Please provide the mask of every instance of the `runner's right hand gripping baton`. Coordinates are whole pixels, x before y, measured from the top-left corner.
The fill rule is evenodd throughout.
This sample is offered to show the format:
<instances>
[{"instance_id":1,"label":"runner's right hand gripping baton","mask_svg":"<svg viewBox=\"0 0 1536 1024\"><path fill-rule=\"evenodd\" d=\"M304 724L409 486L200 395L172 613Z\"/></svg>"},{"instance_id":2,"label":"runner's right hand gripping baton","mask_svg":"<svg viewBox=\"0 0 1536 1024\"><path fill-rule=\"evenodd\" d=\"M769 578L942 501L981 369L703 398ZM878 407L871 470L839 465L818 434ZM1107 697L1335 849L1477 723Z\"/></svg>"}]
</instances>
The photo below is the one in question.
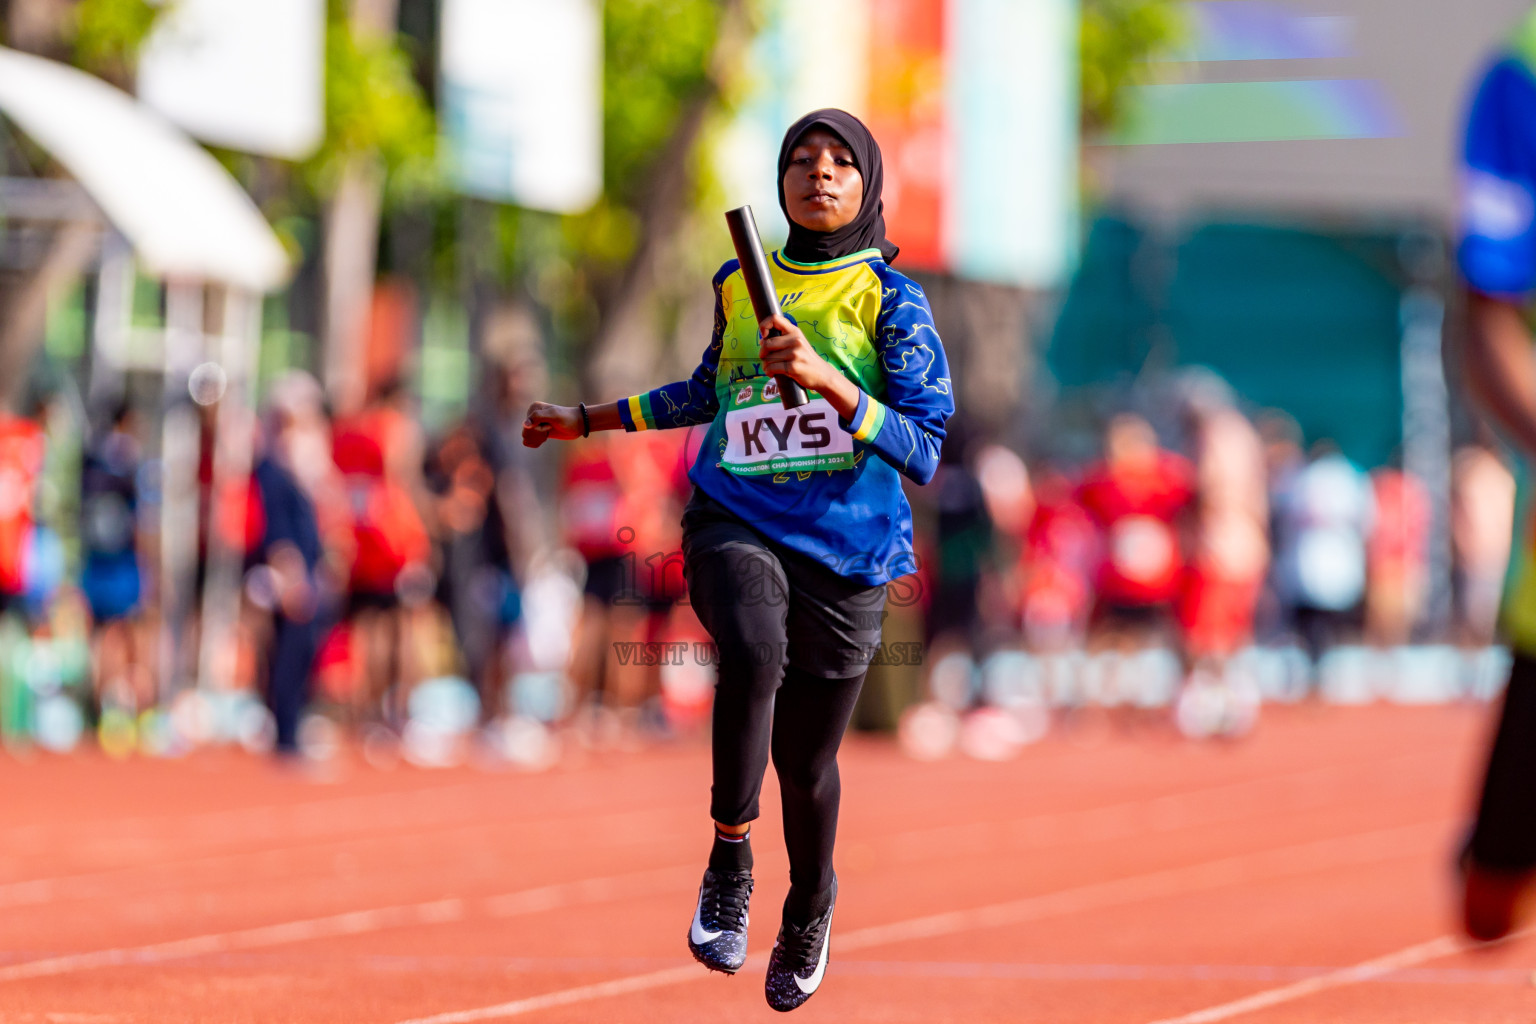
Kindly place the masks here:
<instances>
[{"instance_id":1,"label":"runner's right hand gripping baton","mask_svg":"<svg viewBox=\"0 0 1536 1024\"><path fill-rule=\"evenodd\" d=\"M725 216L755 316L760 325L780 312L771 276L751 207L744 206L726 212ZM783 407L789 409L804 405L809 399L799 383L786 375L778 374L775 378ZM774 331L769 337L776 336L782 332Z\"/></svg>"}]
</instances>

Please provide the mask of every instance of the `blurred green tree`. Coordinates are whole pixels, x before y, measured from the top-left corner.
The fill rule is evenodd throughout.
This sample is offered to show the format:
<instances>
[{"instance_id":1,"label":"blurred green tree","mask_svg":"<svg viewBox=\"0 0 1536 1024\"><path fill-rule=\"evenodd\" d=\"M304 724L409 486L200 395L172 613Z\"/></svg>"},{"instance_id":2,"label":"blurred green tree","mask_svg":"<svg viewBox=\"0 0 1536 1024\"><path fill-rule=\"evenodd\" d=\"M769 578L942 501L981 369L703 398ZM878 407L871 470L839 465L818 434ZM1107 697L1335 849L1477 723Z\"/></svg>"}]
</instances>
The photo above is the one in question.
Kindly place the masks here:
<instances>
[{"instance_id":1,"label":"blurred green tree","mask_svg":"<svg viewBox=\"0 0 1536 1024\"><path fill-rule=\"evenodd\" d=\"M708 175L700 144L711 115L721 108L733 58L748 39L750 9L747 0L607 0L603 5L603 194L590 210L562 217L502 206L495 215L490 272L503 291L518 292L543 306L555 337L557 370L583 371L592 397L628 388L638 372L654 373L667 300L685 275L696 285L689 260L672 260L692 236L700 198L708 192Z\"/></svg>"},{"instance_id":2,"label":"blurred green tree","mask_svg":"<svg viewBox=\"0 0 1536 1024\"><path fill-rule=\"evenodd\" d=\"M66 31L71 37L72 63L130 91L138 53L159 19L169 8L166 3L152 3L147 0L80 0L71 12Z\"/></svg>"},{"instance_id":3,"label":"blurred green tree","mask_svg":"<svg viewBox=\"0 0 1536 1024\"><path fill-rule=\"evenodd\" d=\"M1156 70L1152 58L1172 52L1185 40L1187 27L1183 0L1081 0L1080 44L1081 122L1084 140L1091 141L1120 126L1131 111L1129 100L1135 87L1153 80Z\"/></svg>"},{"instance_id":4,"label":"blurred green tree","mask_svg":"<svg viewBox=\"0 0 1536 1024\"><path fill-rule=\"evenodd\" d=\"M354 412L368 397L362 346L369 300L377 268L380 219L387 196L409 195L427 201L435 181L436 119L414 74L414 64L397 31L398 0L327 0L325 91L326 131L320 150L305 163L301 178L322 206L323 307L321 329L324 354L322 370L327 392L339 412Z\"/></svg>"},{"instance_id":5,"label":"blurred green tree","mask_svg":"<svg viewBox=\"0 0 1536 1024\"><path fill-rule=\"evenodd\" d=\"M347 161L360 155L377 159L383 171L385 187L391 200L409 201L428 197L437 184L435 161L437 126L435 115L414 74L414 58L390 24L360 23L341 0L328 0L325 47L325 136L319 149L302 164L304 182L318 198L333 197Z\"/></svg>"},{"instance_id":6,"label":"blurred green tree","mask_svg":"<svg viewBox=\"0 0 1536 1024\"><path fill-rule=\"evenodd\" d=\"M599 325L587 348L588 383L596 397L633 389L655 376L667 295L685 287L678 277L695 278L688 261L669 258L694 232L698 201L707 191L700 144L709 115L720 106L735 57L746 43L749 11L743 0L609 0L604 10L605 203L570 226L570 234L584 240L598 226L615 224L628 229L628 245L609 248L605 265L593 266Z\"/></svg>"},{"instance_id":7,"label":"blurred green tree","mask_svg":"<svg viewBox=\"0 0 1536 1024\"><path fill-rule=\"evenodd\" d=\"M560 217L452 196L436 174L438 124L429 96L434 55L398 33L401 0L327 0L325 139L319 151L298 165L220 152L294 245L296 217L318 217L324 292L320 327L329 386L348 390L343 406L360 401L359 382L341 380L361 363L352 349L378 262L380 218L387 208L408 209L428 221L424 285L438 288L466 280L487 283L495 294L519 293L543 307L566 368L585 367L594 396L619 385L638 368L654 367L661 326L704 262L697 240L713 221L705 199L713 196L702 141L712 117L728 107L732 66L766 7L764 0L606 0L603 4L604 193L591 210ZM1151 57L1178 46L1185 26L1181 0L1081 0L1081 119L1085 139L1097 138L1127 117L1132 89L1152 77ZM50 51L124 85L130 83L135 55L165 7L152 0L10 0L7 35L31 33L33 52ZM434 22L437 0L407 0Z\"/></svg>"},{"instance_id":8,"label":"blurred green tree","mask_svg":"<svg viewBox=\"0 0 1536 1024\"><path fill-rule=\"evenodd\" d=\"M52 59L67 61L125 88L130 85L137 52L164 8L144 0L10 0L4 15L5 42L13 48ZM0 406L15 406L26 389L36 354L43 341L49 295L82 275L97 251L97 227L90 222L36 224L46 233L47 245L34 264L0 271ZM21 156L20 166L6 167L6 173L28 172L42 176L59 176L63 172L40 149L16 134L8 151Z\"/></svg>"}]
</instances>

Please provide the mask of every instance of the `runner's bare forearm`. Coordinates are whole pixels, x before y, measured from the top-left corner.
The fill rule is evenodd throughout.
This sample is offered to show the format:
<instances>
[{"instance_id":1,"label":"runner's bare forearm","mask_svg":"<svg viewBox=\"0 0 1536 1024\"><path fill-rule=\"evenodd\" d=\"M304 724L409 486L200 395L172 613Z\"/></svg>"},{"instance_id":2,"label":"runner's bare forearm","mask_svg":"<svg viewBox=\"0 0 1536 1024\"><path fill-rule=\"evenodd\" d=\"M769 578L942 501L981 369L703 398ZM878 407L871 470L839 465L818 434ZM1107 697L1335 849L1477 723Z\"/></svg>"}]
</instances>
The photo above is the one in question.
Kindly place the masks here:
<instances>
[{"instance_id":1,"label":"runner's bare forearm","mask_svg":"<svg viewBox=\"0 0 1536 1024\"><path fill-rule=\"evenodd\" d=\"M530 407L523 425L523 444L536 449L548 440L572 440L592 431L622 429L623 425L616 402L586 407L586 421L582 420L580 406L559 406L544 402L535 402Z\"/></svg>"},{"instance_id":2,"label":"runner's bare forearm","mask_svg":"<svg viewBox=\"0 0 1536 1024\"><path fill-rule=\"evenodd\" d=\"M1465 347L1465 369L1469 384L1481 407L1527 456L1536 457L1536 355L1533 351L1531 334L1518 307L1510 302L1475 292L1469 292L1470 328Z\"/></svg>"},{"instance_id":3,"label":"runner's bare forearm","mask_svg":"<svg viewBox=\"0 0 1536 1024\"><path fill-rule=\"evenodd\" d=\"M857 385L841 374L833 371L821 383L818 389L835 411L846 421L852 420L859 403L860 390Z\"/></svg>"},{"instance_id":4,"label":"runner's bare forearm","mask_svg":"<svg viewBox=\"0 0 1536 1024\"><path fill-rule=\"evenodd\" d=\"M619 414L617 401L598 405L587 404L587 411L590 422L590 427L593 432L607 430L623 430L623 424Z\"/></svg>"}]
</instances>

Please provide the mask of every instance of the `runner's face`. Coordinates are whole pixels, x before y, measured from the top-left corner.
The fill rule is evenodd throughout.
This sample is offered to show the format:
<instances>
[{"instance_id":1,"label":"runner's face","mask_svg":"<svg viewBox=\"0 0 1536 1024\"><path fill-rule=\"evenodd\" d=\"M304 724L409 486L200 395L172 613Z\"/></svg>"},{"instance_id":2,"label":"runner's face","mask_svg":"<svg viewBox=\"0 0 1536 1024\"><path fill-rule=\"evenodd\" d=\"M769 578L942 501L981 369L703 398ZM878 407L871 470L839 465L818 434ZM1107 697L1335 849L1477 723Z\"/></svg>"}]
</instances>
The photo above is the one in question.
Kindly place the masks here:
<instances>
[{"instance_id":1,"label":"runner's face","mask_svg":"<svg viewBox=\"0 0 1536 1024\"><path fill-rule=\"evenodd\" d=\"M782 182L788 214L795 223L810 230L826 233L842 228L853 221L862 205L863 181L852 152L836 135L822 129L813 128L802 136L793 148Z\"/></svg>"}]
</instances>

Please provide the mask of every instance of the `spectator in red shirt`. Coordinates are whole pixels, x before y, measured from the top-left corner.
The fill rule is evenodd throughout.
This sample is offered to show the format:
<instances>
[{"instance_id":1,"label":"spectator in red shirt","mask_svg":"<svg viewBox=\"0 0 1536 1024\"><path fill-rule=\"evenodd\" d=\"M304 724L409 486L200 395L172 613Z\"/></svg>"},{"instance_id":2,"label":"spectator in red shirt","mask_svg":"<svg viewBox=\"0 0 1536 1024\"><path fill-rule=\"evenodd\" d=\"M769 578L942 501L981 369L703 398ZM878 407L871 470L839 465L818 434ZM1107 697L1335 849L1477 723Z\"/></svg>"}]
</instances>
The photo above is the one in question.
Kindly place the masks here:
<instances>
[{"instance_id":1,"label":"spectator in red shirt","mask_svg":"<svg viewBox=\"0 0 1536 1024\"><path fill-rule=\"evenodd\" d=\"M36 420L0 412L0 613L14 606L18 611L26 588L24 564L34 527L34 507L39 479L44 461L45 441L42 429Z\"/></svg>"},{"instance_id":2,"label":"spectator in red shirt","mask_svg":"<svg viewBox=\"0 0 1536 1024\"><path fill-rule=\"evenodd\" d=\"M1154 430L1146 420L1133 414L1122 414L1112 419L1106 432L1104 461L1092 467L1078 490L1078 502L1098 526L1103 543L1095 579L1096 597L1092 627L1094 639L1108 645L1133 645L1150 641L1165 633L1178 592L1184 561L1179 535L1181 521L1194 495L1194 472L1188 460L1160 448Z\"/></svg>"},{"instance_id":3,"label":"spectator in red shirt","mask_svg":"<svg viewBox=\"0 0 1536 1024\"><path fill-rule=\"evenodd\" d=\"M355 676L353 699L362 718L382 716L388 724L398 725L404 718L404 702L419 673L413 657L410 637L416 610L431 597L434 579L430 565L432 544L416 498L426 491L421 476L421 440L414 419L400 406L404 393L391 384L373 405L357 416L334 424L333 457L337 471L343 476L352 524L352 553L345 615L350 629L350 660Z\"/></svg>"},{"instance_id":4,"label":"spectator in red shirt","mask_svg":"<svg viewBox=\"0 0 1536 1024\"><path fill-rule=\"evenodd\" d=\"M656 642L665 634L673 602L682 594L680 517L687 485L682 436L674 439L658 432L635 448L626 439L622 453L614 445L615 434L601 434L578 443L564 471L561 514L566 542L579 552L587 564L584 604L572 666L578 712L589 714L615 712L617 723L627 734L659 724L640 717L655 707L660 688L659 665L623 663L616 655L615 643Z\"/></svg>"},{"instance_id":5,"label":"spectator in red shirt","mask_svg":"<svg viewBox=\"0 0 1536 1024\"><path fill-rule=\"evenodd\" d=\"M1027 645L1036 650L1063 650L1080 644L1092 600L1092 576L1096 569L1098 548L1096 524L1077 502L1071 479L1049 466L1041 474L1035 491L1036 505L1025 534L1021 552L1022 624Z\"/></svg>"},{"instance_id":6,"label":"spectator in red shirt","mask_svg":"<svg viewBox=\"0 0 1536 1024\"><path fill-rule=\"evenodd\" d=\"M1421 480L1397 468L1381 468L1370 475L1376 510L1375 527L1367 541L1366 629L1371 642L1383 645L1407 644L1413 628L1423 612L1428 593L1428 553L1432 512L1430 495Z\"/></svg>"},{"instance_id":7,"label":"spectator in red shirt","mask_svg":"<svg viewBox=\"0 0 1536 1024\"><path fill-rule=\"evenodd\" d=\"M1198 497L1193 518L1195 529L1179 608L1186 648L1192 659L1229 657L1252 640L1256 610L1269 564L1268 505L1264 452L1260 435L1241 412L1223 404L1192 410L1197 462Z\"/></svg>"}]
</instances>

